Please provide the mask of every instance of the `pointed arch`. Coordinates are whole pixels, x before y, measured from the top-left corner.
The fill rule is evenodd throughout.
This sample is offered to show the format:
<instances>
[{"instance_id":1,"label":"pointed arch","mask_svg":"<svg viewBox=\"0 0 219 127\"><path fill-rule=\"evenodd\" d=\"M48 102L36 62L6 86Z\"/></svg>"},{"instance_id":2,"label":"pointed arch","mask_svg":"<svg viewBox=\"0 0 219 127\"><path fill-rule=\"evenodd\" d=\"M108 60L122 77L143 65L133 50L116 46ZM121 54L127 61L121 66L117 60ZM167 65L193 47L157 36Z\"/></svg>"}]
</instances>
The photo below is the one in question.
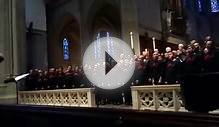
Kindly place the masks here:
<instances>
[{"instance_id":1,"label":"pointed arch","mask_svg":"<svg viewBox=\"0 0 219 127\"><path fill-rule=\"evenodd\" d=\"M121 16L119 8L119 5L116 0L95 0L91 6L89 10L89 15L87 19L88 28L89 30L89 34L90 40L94 40L99 32L103 31L110 32L113 36L120 37L121 35Z\"/></svg>"},{"instance_id":2,"label":"pointed arch","mask_svg":"<svg viewBox=\"0 0 219 127\"><path fill-rule=\"evenodd\" d=\"M49 41L48 48L49 54L48 52L49 58L49 66L59 66L72 65L76 65L81 64L81 51L80 32L80 26L78 20L72 15L68 13L66 13L61 16L58 19L53 26L55 28L51 28L49 36L50 40ZM66 39L68 43L68 47L67 45L64 45L64 39ZM67 48L66 50L63 48ZM67 58L68 56L68 60Z\"/></svg>"}]
</instances>

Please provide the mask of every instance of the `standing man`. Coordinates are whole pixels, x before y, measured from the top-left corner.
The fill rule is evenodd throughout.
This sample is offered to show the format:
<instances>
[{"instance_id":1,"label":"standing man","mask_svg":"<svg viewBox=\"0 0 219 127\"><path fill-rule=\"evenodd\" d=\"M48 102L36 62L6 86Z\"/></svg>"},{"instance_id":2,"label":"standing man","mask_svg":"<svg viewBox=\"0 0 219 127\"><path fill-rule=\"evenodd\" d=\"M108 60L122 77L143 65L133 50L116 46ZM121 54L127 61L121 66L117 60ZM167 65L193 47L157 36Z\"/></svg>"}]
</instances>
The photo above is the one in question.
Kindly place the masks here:
<instances>
[{"instance_id":1,"label":"standing man","mask_svg":"<svg viewBox=\"0 0 219 127\"><path fill-rule=\"evenodd\" d=\"M169 56L166 62L165 69L165 74L166 78L165 80L167 84L175 84L177 80L177 68L176 64L177 66L177 60L176 62L175 56L173 52L169 52L169 54L168 52Z\"/></svg>"},{"instance_id":2,"label":"standing man","mask_svg":"<svg viewBox=\"0 0 219 127\"><path fill-rule=\"evenodd\" d=\"M155 52L154 51L151 62L150 63L151 74L152 82L153 84L158 85L159 81L160 78L162 74L161 71L161 65L162 65L160 61L158 60L159 56L159 53Z\"/></svg>"}]
</instances>

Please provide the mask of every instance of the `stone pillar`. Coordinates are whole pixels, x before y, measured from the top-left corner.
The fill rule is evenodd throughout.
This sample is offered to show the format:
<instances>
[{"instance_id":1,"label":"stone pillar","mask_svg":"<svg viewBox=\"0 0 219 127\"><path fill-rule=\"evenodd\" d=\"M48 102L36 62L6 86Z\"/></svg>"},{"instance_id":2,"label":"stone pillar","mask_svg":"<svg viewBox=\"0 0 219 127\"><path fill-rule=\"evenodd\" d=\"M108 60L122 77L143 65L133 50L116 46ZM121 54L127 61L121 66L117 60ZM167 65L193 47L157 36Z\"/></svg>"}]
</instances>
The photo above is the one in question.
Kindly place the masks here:
<instances>
[{"instance_id":1,"label":"stone pillar","mask_svg":"<svg viewBox=\"0 0 219 127\"><path fill-rule=\"evenodd\" d=\"M23 73L25 70L25 58L26 60L25 51L25 46L26 42L25 33L25 11L24 0L0 0L0 18L1 16L0 25L0 52L2 52L3 53L5 57L5 61L2 63L0 63L0 103L3 104L16 104L16 95L17 85L14 83L9 84L4 84L2 83L7 74L14 74L12 75Z\"/></svg>"},{"instance_id":2,"label":"stone pillar","mask_svg":"<svg viewBox=\"0 0 219 127\"><path fill-rule=\"evenodd\" d=\"M25 16L25 0L12 0L12 21L13 41L13 51L14 67L13 74L20 74L25 73L27 72L26 67L27 66L26 63L26 33Z\"/></svg>"},{"instance_id":3,"label":"stone pillar","mask_svg":"<svg viewBox=\"0 0 219 127\"><path fill-rule=\"evenodd\" d=\"M13 73L13 65L14 67L12 60L13 62L13 54L12 45L13 47L12 40L12 18L12 7L11 0L0 0L0 17L2 17L0 21L0 52L2 52L4 54L5 58L4 62L0 63L0 81L1 83L3 79L6 75L4 74L8 74Z\"/></svg>"},{"instance_id":4,"label":"stone pillar","mask_svg":"<svg viewBox=\"0 0 219 127\"><path fill-rule=\"evenodd\" d=\"M131 45L130 36L130 32L134 33L133 34L134 46L135 54L139 54L140 52L139 34L138 29L138 21L137 10L136 1L134 0L121 0L121 16L122 32L122 39L126 42Z\"/></svg>"},{"instance_id":5,"label":"stone pillar","mask_svg":"<svg viewBox=\"0 0 219 127\"><path fill-rule=\"evenodd\" d=\"M0 82L2 82L3 78L5 78L7 74L20 74L26 72L25 68L26 66L26 39L25 34L26 36L25 29L25 5L24 0L0 0L0 18L1 16L0 25L0 52L2 52L3 53L5 57L5 61L1 63L0 64Z\"/></svg>"},{"instance_id":6,"label":"stone pillar","mask_svg":"<svg viewBox=\"0 0 219 127\"><path fill-rule=\"evenodd\" d=\"M90 15L94 14L90 12L90 9L94 0L88 0L90 1L84 0L80 0L79 4L80 8L80 30L81 46L82 57L81 55L82 59L84 54L84 53L93 40L92 39L90 34L91 34L89 29L90 27L89 22L92 22L90 17L94 18Z\"/></svg>"}]
</instances>

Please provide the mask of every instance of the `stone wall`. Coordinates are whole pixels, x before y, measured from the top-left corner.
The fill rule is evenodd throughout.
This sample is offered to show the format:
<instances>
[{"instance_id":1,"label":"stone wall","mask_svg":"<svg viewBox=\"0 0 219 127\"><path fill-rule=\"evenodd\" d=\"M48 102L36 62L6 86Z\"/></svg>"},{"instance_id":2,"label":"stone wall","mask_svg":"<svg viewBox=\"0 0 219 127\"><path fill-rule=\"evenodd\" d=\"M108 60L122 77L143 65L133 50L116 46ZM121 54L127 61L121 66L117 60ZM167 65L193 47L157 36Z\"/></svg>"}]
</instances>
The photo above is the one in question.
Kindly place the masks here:
<instances>
[{"instance_id":1,"label":"stone wall","mask_svg":"<svg viewBox=\"0 0 219 127\"><path fill-rule=\"evenodd\" d=\"M130 32L134 32L134 42L135 42L134 46L136 53L140 52L139 38L138 29L137 6L135 1L131 0L127 1L128 0L106 0L102 1L98 0L79 0L81 1L75 0L71 0L58 4L60 5L49 4L47 11L48 21L47 20L48 30L48 46L49 46L48 50L49 66L53 66L64 65L67 63L63 62L61 45L60 44L61 39L60 38L60 32L63 28L65 24L61 24L67 20L66 15L75 19L78 23L79 29L79 33L75 35L81 36L79 42L81 46L81 55L77 56L82 58L84 52L88 46L93 40L95 34L93 30L95 17L99 13L105 11L103 7L112 6L111 10L117 14L111 14L112 17L109 17L110 20L115 20L111 22L117 22L117 24L120 24L120 28L115 30L115 34L120 35L120 38L130 44ZM53 57L54 52L56 52L56 58ZM74 64L78 62L72 61L71 64ZM114 19L118 19L117 21Z\"/></svg>"},{"instance_id":2,"label":"stone wall","mask_svg":"<svg viewBox=\"0 0 219 127\"><path fill-rule=\"evenodd\" d=\"M157 38L161 37L160 36L156 34L161 33L162 29L161 24L161 18L160 1L156 0L137 0L138 12L139 29L141 30L140 33L142 35L146 34L143 32L148 32L148 33L150 37L155 36Z\"/></svg>"},{"instance_id":3,"label":"stone wall","mask_svg":"<svg viewBox=\"0 0 219 127\"><path fill-rule=\"evenodd\" d=\"M204 1L204 3L202 5L202 11L198 11L197 7L196 7L195 3L189 0L186 0L185 7L185 11L187 15L187 29L188 39L194 39L203 40L207 35L211 35L215 41L217 46L219 46L219 13L212 13L209 1Z\"/></svg>"},{"instance_id":4,"label":"stone wall","mask_svg":"<svg viewBox=\"0 0 219 127\"><path fill-rule=\"evenodd\" d=\"M48 64L47 51L47 35L46 12L46 6L44 2L44 0L25 0L25 7L26 5L25 12L25 20L27 31L27 37L26 41L27 45L27 66L28 70L34 68L39 68L44 69L42 68L47 68ZM32 26L30 25L32 22Z\"/></svg>"}]
</instances>

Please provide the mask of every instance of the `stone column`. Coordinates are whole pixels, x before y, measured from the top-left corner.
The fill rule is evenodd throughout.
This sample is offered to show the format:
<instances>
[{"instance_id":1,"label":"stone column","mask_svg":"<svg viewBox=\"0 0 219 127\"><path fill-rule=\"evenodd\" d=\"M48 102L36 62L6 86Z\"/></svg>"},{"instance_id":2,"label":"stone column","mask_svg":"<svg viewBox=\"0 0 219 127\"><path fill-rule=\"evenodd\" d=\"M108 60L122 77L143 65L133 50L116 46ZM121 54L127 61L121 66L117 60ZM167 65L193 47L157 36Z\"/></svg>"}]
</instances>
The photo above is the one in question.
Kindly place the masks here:
<instances>
[{"instance_id":1,"label":"stone column","mask_svg":"<svg viewBox=\"0 0 219 127\"><path fill-rule=\"evenodd\" d=\"M26 36L25 29L25 4L24 0L0 0L0 18L1 16L0 25L0 52L2 52L3 53L5 57L5 61L1 63L0 64L0 82L2 82L2 79L6 77L7 74L20 74L25 72L26 62L26 39L25 34Z\"/></svg>"},{"instance_id":2,"label":"stone column","mask_svg":"<svg viewBox=\"0 0 219 127\"><path fill-rule=\"evenodd\" d=\"M135 53L138 54L140 53L140 47L139 38L138 25L138 21L137 10L136 1L134 0L121 0L121 16L122 32L122 39L126 42L131 45L130 36L130 32L134 33L133 34L134 46Z\"/></svg>"},{"instance_id":3,"label":"stone column","mask_svg":"<svg viewBox=\"0 0 219 127\"><path fill-rule=\"evenodd\" d=\"M0 0L0 18L1 16L0 25L0 52L2 52L4 54L5 58L4 62L0 63L0 81L1 83L3 79L6 75L4 74L12 74L13 72L13 65L14 67L12 60L13 62L13 50L12 45L13 47L12 40L12 5L11 0Z\"/></svg>"},{"instance_id":4,"label":"stone column","mask_svg":"<svg viewBox=\"0 0 219 127\"><path fill-rule=\"evenodd\" d=\"M88 0L90 1L84 0L80 0L79 4L80 8L80 30L81 46L82 57L81 55L82 59L84 54L84 53L89 45L90 45L93 40L92 39L90 35L90 33L89 26L90 28L89 22L92 22L90 18L90 17L94 18L90 15L94 14L90 12L90 9L94 0Z\"/></svg>"},{"instance_id":5,"label":"stone column","mask_svg":"<svg viewBox=\"0 0 219 127\"><path fill-rule=\"evenodd\" d=\"M11 0L12 2L12 21L13 41L13 51L14 67L13 74L19 74L26 73L26 53L26 32L25 15L25 0Z\"/></svg>"},{"instance_id":6,"label":"stone column","mask_svg":"<svg viewBox=\"0 0 219 127\"><path fill-rule=\"evenodd\" d=\"M4 53L5 58L4 62L0 63L0 103L3 104L15 104L17 103L16 94L17 86L15 83L5 84L2 83L7 74L14 74L12 75L19 74L25 72L25 58L26 60L25 51L25 46L26 42L25 33L25 10L24 12L25 7L24 0L0 0L0 19L1 17L0 24L0 52Z\"/></svg>"}]
</instances>

